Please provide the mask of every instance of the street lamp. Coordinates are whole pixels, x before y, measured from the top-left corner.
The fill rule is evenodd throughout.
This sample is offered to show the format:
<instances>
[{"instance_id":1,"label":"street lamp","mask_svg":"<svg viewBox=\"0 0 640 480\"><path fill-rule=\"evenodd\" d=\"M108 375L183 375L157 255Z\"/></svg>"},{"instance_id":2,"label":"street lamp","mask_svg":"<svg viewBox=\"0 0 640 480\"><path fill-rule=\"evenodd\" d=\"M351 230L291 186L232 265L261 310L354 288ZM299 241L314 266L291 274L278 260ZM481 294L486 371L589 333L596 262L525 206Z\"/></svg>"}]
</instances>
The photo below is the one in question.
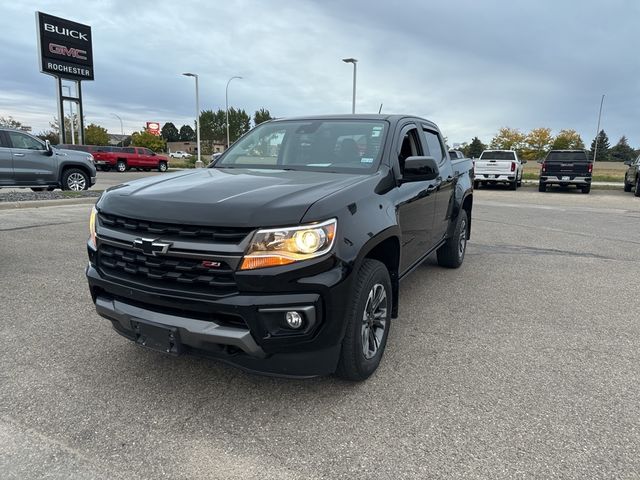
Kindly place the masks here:
<instances>
[{"instance_id":1,"label":"street lamp","mask_svg":"<svg viewBox=\"0 0 640 480\"><path fill-rule=\"evenodd\" d=\"M352 63L353 65L353 83L352 110L352 114L355 114L356 92L356 76L357 64L358 60L354 58L346 58L342 60L342 61L346 63Z\"/></svg>"},{"instance_id":2,"label":"street lamp","mask_svg":"<svg viewBox=\"0 0 640 480\"><path fill-rule=\"evenodd\" d=\"M230 142L229 137L229 118L228 113L229 109L228 104L228 90L230 82L234 79L241 79L244 77L238 76L232 76L228 81L226 85L225 99L226 105L226 125L227 143L226 147L228 150Z\"/></svg>"},{"instance_id":3,"label":"street lamp","mask_svg":"<svg viewBox=\"0 0 640 480\"><path fill-rule=\"evenodd\" d=\"M69 105L70 113L70 123L71 137L72 145L75 145L75 135L74 130L75 130L73 114L73 102L70 101ZM67 85L63 85L62 88L66 88L68 93L68 97L71 97L71 90L69 86ZM63 119L61 128L64 128L64 119Z\"/></svg>"},{"instance_id":4,"label":"street lamp","mask_svg":"<svg viewBox=\"0 0 640 480\"><path fill-rule=\"evenodd\" d=\"M184 76L193 77L195 78L196 98L196 122L197 132L196 130L197 138L197 157L196 168L200 168L204 166L201 160L200 132L200 128L199 115L200 117L199 108L199 96L198 75L193 73L183 73Z\"/></svg>"},{"instance_id":5,"label":"street lamp","mask_svg":"<svg viewBox=\"0 0 640 480\"><path fill-rule=\"evenodd\" d=\"M110 114L112 115L118 119L119 119L121 127L121 136L122 134L121 142L121 146L123 146L124 142L124 137L123 122L120 116L114 113Z\"/></svg>"}]
</instances>

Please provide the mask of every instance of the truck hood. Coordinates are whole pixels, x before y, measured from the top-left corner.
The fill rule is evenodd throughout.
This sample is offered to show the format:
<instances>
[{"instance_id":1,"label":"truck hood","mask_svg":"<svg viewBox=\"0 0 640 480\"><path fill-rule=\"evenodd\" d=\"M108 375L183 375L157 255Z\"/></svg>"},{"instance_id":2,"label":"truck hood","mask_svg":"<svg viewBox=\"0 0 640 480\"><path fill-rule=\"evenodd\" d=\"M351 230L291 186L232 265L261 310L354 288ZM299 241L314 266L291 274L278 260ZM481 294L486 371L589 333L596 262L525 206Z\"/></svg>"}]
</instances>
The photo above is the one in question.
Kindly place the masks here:
<instances>
[{"instance_id":1,"label":"truck hood","mask_svg":"<svg viewBox=\"0 0 640 480\"><path fill-rule=\"evenodd\" d=\"M102 196L97 205L98 209L109 214L150 221L196 225L240 227L258 227L281 226L299 223L310 206L320 199L365 179L366 175L323 172L259 169L207 168L145 178L110 188Z\"/></svg>"}]
</instances>

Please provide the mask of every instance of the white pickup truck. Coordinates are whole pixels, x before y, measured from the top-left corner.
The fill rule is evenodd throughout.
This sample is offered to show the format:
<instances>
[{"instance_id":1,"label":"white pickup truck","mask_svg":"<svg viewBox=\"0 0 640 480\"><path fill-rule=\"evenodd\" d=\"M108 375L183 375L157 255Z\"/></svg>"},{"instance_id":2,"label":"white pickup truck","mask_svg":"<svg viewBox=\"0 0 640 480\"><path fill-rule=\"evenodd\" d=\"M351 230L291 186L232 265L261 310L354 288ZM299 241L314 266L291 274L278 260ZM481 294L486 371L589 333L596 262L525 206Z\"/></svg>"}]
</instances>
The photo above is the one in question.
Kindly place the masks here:
<instances>
[{"instance_id":1,"label":"white pickup truck","mask_svg":"<svg viewBox=\"0 0 640 480\"><path fill-rule=\"evenodd\" d=\"M509 185L511 190L515 190L522 184L523 166L526 160L520 160L516 152L512 150L485 150L475 162L474 188L479 188L481 183L485 184L506 183Z\"/></svg>"}]
</instances>

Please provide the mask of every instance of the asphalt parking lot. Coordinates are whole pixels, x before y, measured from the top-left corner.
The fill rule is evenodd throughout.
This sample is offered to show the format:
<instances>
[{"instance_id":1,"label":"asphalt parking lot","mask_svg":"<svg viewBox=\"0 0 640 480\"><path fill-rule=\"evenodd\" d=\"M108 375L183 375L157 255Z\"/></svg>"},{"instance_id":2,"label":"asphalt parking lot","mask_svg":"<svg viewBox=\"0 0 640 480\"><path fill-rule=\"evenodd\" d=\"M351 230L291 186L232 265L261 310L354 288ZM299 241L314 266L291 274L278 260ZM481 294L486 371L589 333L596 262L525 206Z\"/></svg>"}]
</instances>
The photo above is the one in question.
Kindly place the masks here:
<instances>
[{"instance_id":1,"label":"asphalt parking lot","mask_svg":"<svg viewBox=\"0 0 640 480\"><path fill-rule=\"evenodd\" d=\"M393 324L385 357L377 373L365 383L349 384L330 377L302 381L255 376L213 361L187 357L173 358L143 350L118 336L94 311L84 277L89 205L0 211L0 326L4 345L0 352L0 470L3 478L108 479L156 478L277 479L540 478L640 478L640 331L637 288L640 256L640 199L618 191L596 190L587 195L571 192L538 193L531 188L512 192L497 188L476 191L472 236L464 265L458 270L441 269L431 258L402 284L400 317Z\"/></svg>"}]
</instances>

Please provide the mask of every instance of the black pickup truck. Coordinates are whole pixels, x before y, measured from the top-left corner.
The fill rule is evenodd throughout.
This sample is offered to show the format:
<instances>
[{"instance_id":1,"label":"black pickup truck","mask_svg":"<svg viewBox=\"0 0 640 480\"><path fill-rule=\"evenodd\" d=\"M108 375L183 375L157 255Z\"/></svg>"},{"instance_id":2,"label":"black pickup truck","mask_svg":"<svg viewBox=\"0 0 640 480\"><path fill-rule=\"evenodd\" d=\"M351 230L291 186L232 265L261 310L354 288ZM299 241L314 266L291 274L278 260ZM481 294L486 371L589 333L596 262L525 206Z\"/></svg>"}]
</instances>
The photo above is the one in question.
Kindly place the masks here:
<instances>
[{"instance_id":1,"label":"black pickup truck","mask_svg":"<svg viewBox=\"0 0 640 480\"><path fill-rule=\"evenodd\" d=\"M172 354L189 353L218 358L248 370L284 376L314 376L334 373L349 380L364 380L376 370L384 351L392 318L398 317L398 283L435 251L440 265L455 268L462 264L471 225L472 199L471 160L450 160L437 126L429 121L411 116L354 115L278 120L264 123L247 133L208 168L148 178L113 187L102 195L91 215L87 275L91 293L99 314L110 320L117 332L143 346Z\"/></svg>"},{"instance_id":2,"label":"black pickup truck","mask_svg":"<svg viewBox=\"0 0 640 480\"><path fill-rule=\"evenodd\" d=\"M588 151L584 150L551 150L541 163L541 168L539 182L539 191L544 193L549 185L558 185L562 187L573 185L580 189L582 193L589 194L591 187L593 164Z\"/></svg>"}]
</instances>

